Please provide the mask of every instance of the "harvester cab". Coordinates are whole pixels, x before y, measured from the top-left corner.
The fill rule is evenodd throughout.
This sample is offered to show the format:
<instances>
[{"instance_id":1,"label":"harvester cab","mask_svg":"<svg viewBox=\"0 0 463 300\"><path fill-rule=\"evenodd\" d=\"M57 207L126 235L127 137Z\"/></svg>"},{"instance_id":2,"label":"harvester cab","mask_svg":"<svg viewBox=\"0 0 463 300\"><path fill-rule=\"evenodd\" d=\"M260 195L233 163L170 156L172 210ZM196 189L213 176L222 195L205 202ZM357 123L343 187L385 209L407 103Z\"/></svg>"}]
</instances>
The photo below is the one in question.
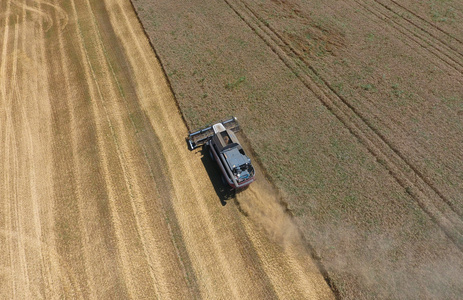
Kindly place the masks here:
<instances>
[{"instance_id":1,"label":"harvester cab","mask_svg":"<svg viewBox=\"0 0 463 300\"><path fill-rule=\"evenodd\" d=\"M187 140L190 150L192 150L203 145L208 147L212 159L216 161L222 173L223 179L231 188L236 189L244 188L254 181L255 172L250 159L245 153L235 134L240 128L236 116L227 120L218 122L210 126L208 126L190 133Z\"/></svg>"}]
</instances>

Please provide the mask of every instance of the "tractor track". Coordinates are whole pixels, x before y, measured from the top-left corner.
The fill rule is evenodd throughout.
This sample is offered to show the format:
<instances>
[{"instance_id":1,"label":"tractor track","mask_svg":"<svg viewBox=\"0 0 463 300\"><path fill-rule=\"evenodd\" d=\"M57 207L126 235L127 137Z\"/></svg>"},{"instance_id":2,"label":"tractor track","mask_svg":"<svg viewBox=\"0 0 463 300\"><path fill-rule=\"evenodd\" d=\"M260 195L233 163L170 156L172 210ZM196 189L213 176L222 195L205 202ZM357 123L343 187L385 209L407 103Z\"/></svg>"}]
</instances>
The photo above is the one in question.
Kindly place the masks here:
<instances>
[{"instance_id":1,"label":"tractor track","mask_svg":"<svg viewBox=\"0 0 463 300\"><path fill-rule=\"evenodd\" d=\"M443 195L436 186L430 180L426 179L426 175L421 173L423 179L425 179L427 184L432 187L432 188L441 198L445 199L455 212L461 217L463 217L463 211L457 207L451 202L449 198ZM372 120L373 119L381 120L381 123L384 124L391 123L396 124L401 122L393 118L395 116L388 116L389 118L385 118L374 109L370 109L368 112L364 111L364 115L369 115L373 116ZM432 38L436 38L441 44L450 47L443 40L438 38L437 36L430 33L425 29L417 25L411 24L415 27L420 30L427 32ZM459 172L454 166L442 161L441 163L449 170L455 173ZM397 132L403 130L400 126L392 125L386 125L395 128L391 129ZM445 155L449 156L453 156L455 160L459 158L459 156L454 154L458 151L453 151ZM454 48L452 48L453 53L461 57L463 62L463 55ZM376 104L372 102L367 98L363 96L360 96L367 102L368 102L374 106L376 106ZM440 30L444 33L449 37L455 39L457 42L462 43L456 38L454 38L449 34L442 30ZM326 70L327 74L334 77L338 77L337 74L330 73L330 70ZM435 66L445 72L447 70L443 70L441 65L435 63ZM372 11L370 11L370 14L363 14L367 18L371 18ZM413 48L413 46L409 44L405 41L401 41L409 46L407 47ZM426 22L435 27L438 28L437 26L423 19L424 22ZM359 108L358 107L356 111L362 111L362 109L368 109L365 107ZM375 19L382 19L384 22L389 23L382 18L377 16ZM335 89L330 86L331 90L340 96L339 93L336 93ZM393 12L396 16L401 17L400 13ZM460 77L452 76L457 80L461 81ZM415 165L411 162L408 163L412 166ZM420 16L416 15L417 19ZM412 21L406 20L410 23ZM434 64L433 60L430 61ZM423 42L427 42L424 39ZM364 9L367 10L366 6ZM293 49L296 51L298 49ZM327 86L329 84L326 82ZM379 3L379 1L375 1Z\"/></svg>"},{"instance_id":2,"label":"tractor track","mask_svg":"<svg viewBox=\"0 0 463 300\"><path fill-rule=\"evenodd\" d=\"M405 36L413 40L413 37L406 33L406 31L422 40L422 45L415 41L420 47L422 49L440 59L445 64L453 69L463 75L463 73L460 69L463 64L463 54L457 50L458 48L453 47L434 34L428 31L424 26L420 26L411 20L407 19L387 5L377 0L373 1L383 8L381 12L370 9L362 2L353 0L368 13L363 16L370 18L372 15L389 25L391 21L396 24L393 28ZM461 40L448 33L409 10L395 1L391 0L393 4L405 10L423 22L437 29L448 37L462 45L463 45ZM455 207L447 197L445 197L431 181L427 180L427 184L432 187L435 192L442 198L446 200L455 212L457 212L459 216L463 218L463 211ZM450 63L439 55L439 53L445 56L449 57L452 55L459 58L460 61L455 61L456 66ZM402 20L404 20L417 30L423 33L423 36L418 35L407 27L408 26L398 23ZM453 166L443 162L446 167L456 173L458 172ZM435 47L433 42L437 42L443 46L442 51ZM451 76L456 80L463 84L462 76ZM431 60L438 68L445 72L441 65L436 64L433 60ZM433 47L434 49L438 51L437 53L431 50L423 44ZM423 37L426 33L431 39L427 40ZM402 42L408 45L408 47L413 48L413 46L403 41ZM458 159L458 155L455 155L455 159ZM427 178L423 174L422 178ZM397 28L401 27L404 31ZM398 21L395 17L394 16L398 17ZM401 130L399 127L397 130ZM447 155L453 155L451 153ZM382 118L377 116L375 117Z\"/></svg>"},{"instance_id":3,"label":"tractor track","mask_svg":"<svg viewBox=\"0 0 463 300\"><path fill-rule=\"evenodd\" d=\"M459 73L463 75L463 54L443 41L438 37L427 30L423 27L418 25L414 22L403 17L388 6L379 1L373 1L381 8L377 10L371 8L367 5L360 1L354 0L357 5L367 11L369 16L373 16L389 25L397 31L419 46L422 49L436 57L441 61ZM408 27L409 27L401 23L405 21L420 32L419 34ZM455 41L462 42L450 35ZM463 80L458 79L461 84ZM399 19L395 18L396 15Z\"/></svg>"},{"instance_id":4,"label":"tractor track","mask_svg":"<svg viewBox=\"0 0 463 300\"><path fill-rule=\"evenodd\" d=\"M274 29L268 24L264 24L258 14L254 11L243 1L236 1L224 0L227 4L278 56L297 76L307 88L313 92L322 103L356 138L389 172L395 179L413 198L417 203L443 231L459 250L463 252L463 226L462 213L429 180L403 155L393 145L388 139L373 126L365 116L340 95L329 84L310 64L299 52L295 49ZM298 63L308 68L311 75L307 75ZM458 72L462 71L452 65Z\"/></svg>"},{"instance_id":5,"label":"tractor track","mask_svg":"<svg viewBox=\"0 0 463 300\"><path fill-rule=\"evenodd\" d=\"M407 163L413 168L413 171L420 175L427 185L432 188L435 193L456 213L461 219L463 216L463 211L459 208L454 205L450 199L441 192L431 180L427 179L426 175L425 175L414 166L414 164L407 159ZM376 16L376 19L380 19L386 23L389 24L388 20L392 20L392 17L383 18L363 4L362 2L356 1L358 5L364 8L364 10L370 13L363 16L367 17ZM383 119L382 123L389 122L379 115L371 111L365 114L374 114L376 119ZM455 173L457 172L454 167L444 162L443 163L447 168ZM343 97L337 93L325 80L325 84L335 93L340 97ZM420 47L430 53L435 55L434 51L429 51L429 49L420 45ZM455 50L454 54L459 56L463 60L463 55ZM418 29L427 32L426 30L414 24L411 24ZM461 82L463 82L461 78L453 76L455 79ZM400 17L401 17L398 13L394 12L391 9L391 12ZM428 43L425 39L421 40L425 43L432 45L432 43ZM444 41L438 40L442 45L446 45ZM410 32L413 32L408 29L402 25L403 28ZM444 71L441 66L436 64L437 67ZM401 154L401 158L405 160L405 156ZM408 44L409 48L413 48L413 45ZM374 1L383 6L385 6L378 1ZM394 130L403 130L400 128L394 128ZM408 37L410 37L404 33L400 31L398 31ZM445 60L441 59L442 62L447 63ZM462 74L457 68L453 68ZM361 109L355 109L360 113ZM455 159L458 159L458 155L455 155ZM366 101L370 101L368 99L364 98ZM383 135L381 138L386 139ZM396 148L391 146L391 148L398 149ZM363 119L367 122L366 118ZM453 155L452 153L447 155ZM434 38L436 36L431 36ZM379 134L381 132L376 132ZM405 43L405 41L401 41ZM398 150L394 152L398 152Z\"/></svg>"},{"instance_id":6,"label":"tractor track","mask_svg":"<svg viewBox=\"0 0 463 300\"><path fill-rule=\"evenodd\" d=\"M449 33L438 26L431 22L430 22L418 14L409 9L403 5L394 0L390 0L391 3L396 6L410 14L421 21L421 22L425 23L446 36L451 39L456 41L461 45L463 45L463 40L460 39ZM424 27L416 25L412 20L407 19L403 18L408 22L413 25L421 29L429 34L429 35L442 42L440 38L435 35L424 29ZM395 14L399 15L399 13L395 11L389 6L378 1L377 2L379 3L383 6L394 12ZM462 53L457 50L449 45L448 46L453 50L457 52L461 55Z\"/></svg>"},{"instance_id":7,"label":"tractor track","mask_svg":"<svg viewBox=\"0 0 463 300\"><path fill-rule=\"evenodd\" d=\"M291 46L289 42L284 39L276 30L272 29L270 25L265 27L267 27L282 41L284 42L285 46L289 48L292 53L305 63L308 68L313 72L316 78L321 78L324 86L325 86L330 90L328 91L332 93L338 98L364 122L372 130L387 144L389 148L393 150L395 154L399 155L402 160L404 160L407 165L432 189L451 209L461 217L463 217L463 212L456 208L451 201L438 190L432 182L427 179L425 175L413 166L413 164L406 159L387 139L387 138L373 127L365 116L363 116L361 112L350 104L343 96L339 95L333 87L324 79L320 75L310 64L298 51L298 50ZM256 18L256 22L261 20L257 14L247 6L246 7ZM244 3L243 1L240 2Z\"/></svg>"}]
</instances>

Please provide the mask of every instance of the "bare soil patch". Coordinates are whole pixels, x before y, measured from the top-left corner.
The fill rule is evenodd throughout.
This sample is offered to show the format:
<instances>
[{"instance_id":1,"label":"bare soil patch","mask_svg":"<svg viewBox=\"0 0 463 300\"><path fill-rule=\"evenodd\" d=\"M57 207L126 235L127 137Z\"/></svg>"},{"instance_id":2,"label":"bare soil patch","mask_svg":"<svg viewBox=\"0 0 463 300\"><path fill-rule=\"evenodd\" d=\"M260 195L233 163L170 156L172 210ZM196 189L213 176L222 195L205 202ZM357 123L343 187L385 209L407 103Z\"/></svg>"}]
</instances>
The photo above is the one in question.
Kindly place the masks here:
<instances>
[{"instance_id":1,"label":"bare soil patch","mask_svg":"<svg viewBox=\"0 0 463 300\"><path fill-rule=\"evenodd\" d=\"M330 275L342 298L454 298L462 294L463 174L462 148L463 62L461 27L461 4L454 1L403 2L393 1L281 1L246 1L230 0L215 2L149 1L132 1L168 76L177 100L188 125L193 128L228 115L238 116L257 156L274 182L284 193L292 214Z\"/></svg>"}]
</instances>

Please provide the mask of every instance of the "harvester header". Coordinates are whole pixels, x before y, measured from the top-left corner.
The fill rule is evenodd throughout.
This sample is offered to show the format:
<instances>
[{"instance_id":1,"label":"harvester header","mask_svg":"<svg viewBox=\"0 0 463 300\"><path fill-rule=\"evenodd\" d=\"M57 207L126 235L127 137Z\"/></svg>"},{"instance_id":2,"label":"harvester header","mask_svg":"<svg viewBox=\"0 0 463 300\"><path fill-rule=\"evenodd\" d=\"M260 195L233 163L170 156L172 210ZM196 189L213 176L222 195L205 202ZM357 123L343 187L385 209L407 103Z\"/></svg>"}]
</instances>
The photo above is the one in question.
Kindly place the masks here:
<instances>
[{"instance_id":1,"label":"harvester header","mask_svg":"<svg viewBox=\"0 0 463 300\"><path fill-rule=\"evenodd\" d=\"M207 143L210 138L214 135L214 130L213 128L214 124L222 124L225 128L234 132L239 132L240 128L236 117L231 117L231 118L224 120L212 123L212 125L209 125L200 129L195 130L190 132L187 139L190 150L193 150Z\"/></svg>"}]
</instances>

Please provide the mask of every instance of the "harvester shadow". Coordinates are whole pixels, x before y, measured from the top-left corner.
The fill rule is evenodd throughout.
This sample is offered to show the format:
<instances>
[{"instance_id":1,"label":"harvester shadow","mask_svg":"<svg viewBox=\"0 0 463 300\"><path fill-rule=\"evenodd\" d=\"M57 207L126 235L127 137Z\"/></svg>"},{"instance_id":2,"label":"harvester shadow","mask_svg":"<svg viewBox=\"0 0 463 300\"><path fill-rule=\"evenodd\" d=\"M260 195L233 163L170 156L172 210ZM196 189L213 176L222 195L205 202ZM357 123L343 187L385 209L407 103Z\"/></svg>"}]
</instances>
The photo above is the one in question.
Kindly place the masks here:
<instances>
[{"instance_id":1,"label":"harvester shadow","mask_svg":"<svg viewBox=\"0 0 463 300\"><path fill-rule=\"evenodd\" d=\"M212 184L219 198L223 207L227 204L227 200L235 199L235 191L231 189L228 185L224 184L222 180L222 174L219 168L214 160L210 156L209 151L207 147L202 147L200 152L202 155L201 160L204 166Z\"/></svg>"}]
</instances>

